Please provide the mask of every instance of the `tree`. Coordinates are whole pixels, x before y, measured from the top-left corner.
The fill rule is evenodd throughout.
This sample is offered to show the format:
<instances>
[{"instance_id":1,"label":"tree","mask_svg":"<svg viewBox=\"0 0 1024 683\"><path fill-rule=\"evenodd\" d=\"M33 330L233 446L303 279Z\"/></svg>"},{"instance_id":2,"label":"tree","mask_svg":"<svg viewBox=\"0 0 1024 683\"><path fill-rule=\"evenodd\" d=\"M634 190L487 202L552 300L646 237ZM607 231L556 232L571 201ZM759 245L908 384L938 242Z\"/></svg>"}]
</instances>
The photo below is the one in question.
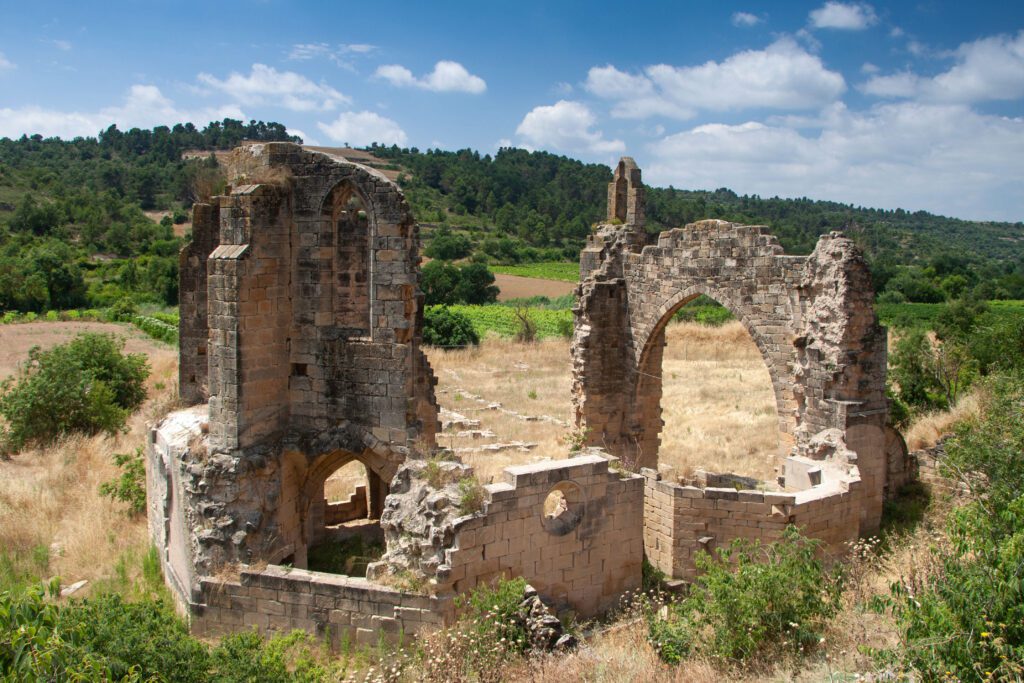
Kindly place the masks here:
<instances>
[{"instance_id":1,"label":"tree","mask_svg":"<svg viewBox=\"0 0 1024 683\"><path fill-rule=\"evenodd\" d=\"M483 264L471 263L462 267L460 273L460 280L455 289L454 296L460 302L470 304L484 304L496 302L499 288L493 284L496 280L492 272Z\"/></svg>"},{"instance_id":2,"label":"tree","mask_svg":"<svg viewBox=\"0 0 1024 683\"><path fill-rule=\"evenodd\" d=\"M150 372L144 354L122 354L124 342L110 335L94 334L81 334L71 341L44 351L38 346L30 350L28 362L22 366L17 374L3 382L0 400L0 413L8 423L0 434L3 452L9 454L29 445L45 445L66 434L77 432L93 434L103 431L113 433L123 429L128 416L142 403L146 395L144 382Z\"/></svg>"}]
</instances>

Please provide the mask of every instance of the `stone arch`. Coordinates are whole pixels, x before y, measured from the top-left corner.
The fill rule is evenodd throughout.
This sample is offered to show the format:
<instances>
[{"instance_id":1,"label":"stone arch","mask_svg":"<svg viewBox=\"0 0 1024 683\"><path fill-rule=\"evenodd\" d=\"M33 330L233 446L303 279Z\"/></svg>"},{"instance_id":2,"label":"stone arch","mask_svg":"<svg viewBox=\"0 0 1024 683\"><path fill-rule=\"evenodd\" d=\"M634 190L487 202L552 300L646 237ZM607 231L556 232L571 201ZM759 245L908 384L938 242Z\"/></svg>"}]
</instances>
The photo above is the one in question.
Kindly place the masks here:
<instances>
[{"instance_id":1,"label":"stone arch","mask_svg":"<svg viewBox=\"0 0 1024 683\"><path fill-rule=\"evenodd\" d=\"M729 310L742 325L757 348L770 377L775 403L780 439L789 443L794 426L792 418L794 411L793 401L780 390L785 381L780 376L780 371L772 357L761 326L751 321L741 305L736 302L730 292L701 283L691 285L669 295L655 305L655 314L644 322L634 336L634 352L637 358L635 380L632 387L634 412L633 421L636 426L637 461L641 466L656 467L663 425L662 383L663 352L666 345L665 336L666 327L678 310L701 295L711 298Z\"/></svg>"}]
</instances>

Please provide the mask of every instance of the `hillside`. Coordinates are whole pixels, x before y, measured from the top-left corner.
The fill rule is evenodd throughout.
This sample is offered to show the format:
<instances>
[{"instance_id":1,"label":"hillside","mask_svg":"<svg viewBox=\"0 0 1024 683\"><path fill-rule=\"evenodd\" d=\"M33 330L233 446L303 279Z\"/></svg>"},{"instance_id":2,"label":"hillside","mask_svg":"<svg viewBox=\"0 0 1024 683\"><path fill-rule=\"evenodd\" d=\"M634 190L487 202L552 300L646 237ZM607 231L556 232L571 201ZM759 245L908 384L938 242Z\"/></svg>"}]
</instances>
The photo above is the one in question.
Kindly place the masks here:
<instances>
[{"instance_id":1,"label":"hillside","mask_svg":"<svg viewBox=\"0 0 1024 683\"><path fill-rule=\"evenodd\" d=\"M121 131L112 125L95 138L44 139L39 136L0 140L0 310L40 311L112 304L126 294L142 304L173 305L177 302L177 252L187 236L188 211L193 202L222 190L223 182L215 154L246 140L289 140L284 124L226 120L198 129L190 124ZM402 185L423 231L429 257L441 259L473 259L491 264L575 262L592 225L604 217L609 168L543 152L503 148L494 157L469 150L453 152L373 146L366 149L314 148L373 167ZM648 192L648 230L653 233L707 217L769 225L790 254L808 253L821 233L842 228L866 249L878 290L894 301L936 302L972 293L982 298L1024 298L1024 223L976 223L919 212L877 210L824 201L740 196L725 188L709 191L651 187Z\"/></svg>"}]
</instances>

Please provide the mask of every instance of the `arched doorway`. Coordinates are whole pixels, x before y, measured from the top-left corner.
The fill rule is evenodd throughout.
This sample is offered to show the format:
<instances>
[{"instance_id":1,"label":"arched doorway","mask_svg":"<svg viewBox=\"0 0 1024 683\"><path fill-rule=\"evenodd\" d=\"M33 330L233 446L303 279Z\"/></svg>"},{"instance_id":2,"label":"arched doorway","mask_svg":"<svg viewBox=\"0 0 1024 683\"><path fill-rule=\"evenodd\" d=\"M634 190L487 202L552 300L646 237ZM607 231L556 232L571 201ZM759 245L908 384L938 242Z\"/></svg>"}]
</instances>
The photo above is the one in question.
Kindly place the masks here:
<instances>
[{"instance_id":1,"label":"arched doorway","mask_svg":"<svg viewBox=\"0 0 1024 683\"><path fill-rule=\"evenodd\" d=\"M637 423L642 428L638 454L646 466L668 467L675 476L699 483L706 483L705 471L721 475L737 475L734 480L772 481L775 477L781 449L778 402L767 360L748 329L729 309L706 295L686 295L665 312L644 346L636 382Z\"/></svg>"},{"instance_id":2,"label":"arched doorway","mask_svg":"<svg viewBox=\"0 0 1024 683\"><path fill-rule=\"evenodd\" d=\"M308 470L302 498L305 504L304 525L304 536L306 540L306 569L359 576L365 575L366 565L380 557L385 550L383 536L379 523L393 467L368 452L357 454L345 451L336 451L319 457Z\"/></svg>"}]
</instances>

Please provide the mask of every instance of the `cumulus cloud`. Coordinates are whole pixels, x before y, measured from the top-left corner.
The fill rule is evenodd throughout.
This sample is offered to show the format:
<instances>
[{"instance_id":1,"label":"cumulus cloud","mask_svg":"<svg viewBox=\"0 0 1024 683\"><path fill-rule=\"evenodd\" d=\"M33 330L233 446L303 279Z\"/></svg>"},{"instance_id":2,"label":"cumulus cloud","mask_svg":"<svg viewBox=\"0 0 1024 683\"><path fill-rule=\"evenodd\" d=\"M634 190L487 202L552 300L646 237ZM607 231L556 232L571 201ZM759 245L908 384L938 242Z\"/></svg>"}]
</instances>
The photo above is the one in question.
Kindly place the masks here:
<instances>
[{"instance_id":1,"label":"cumulus cloud","mask_svg":"<svg viewBox=\"0 0 1024 683\"><path fill-rule=\"evenodd\" d=\"M588 91L598 96L617 101L612 110L613 117L640 118L657 115L681 119L691 118L700 110L720 111L753 108L805 109L823 106L839 97L847 88L842 74L826 69L819 57L806 51L790 38L782 38L763 50L750 50L737 53L721 62L710 61L698 66L679 67L662 64L646 67L641 74L624 73L612 65L590 68L585 86Z\"/></svg>"},{"instance_id":2,"label":"cumulus cloud","mask_svg":"<svg viewBox=\"0 0 1024 683\"><path fill-rule=\"evenodd\" d=\"M15 64L8 60L2 52L0 52L0 72L8 70L12 70L16 68Z\"/></svg>"},{"instance_id":3,"label":"cumulus cloud","mask_svg":"<svg viewBox=\"0 0 1024 683\"><path fill-rule=\"evenodd\" d=\"M673 134L649 146L655 161L644 170L653 183L695 188L730 187L741 193L827 198L861 205L928 210L951 215L983 219L1022 220L1019 197L1024 195L1024 167L1018 162L1024 153L1024 119L983 115L962 105L906 103L879 105L865 112L850 112L841 103L828 108L817 121L748 122L736 125L708 124ZM799 123L813 123L819 127L810 132Z\"/></svg>"},{"instance_id":4,"label":"cumulus cloud","mask_svg":"<svg viewBox=\"0 0 1024 683\"><path fill-rule=\"evenodd\" d=\"M878 19L872 6L864 3L846 3L830 1L823 6L811 12L809 18L811 25L816 28L825 28L845 30L863 30L876 23Z\"/></svg>"},{"instance_id":5,"label":"cumulus cloud","mask_svg":"<svg viewBox=\"0 0 1024 683\"><path fill-rule=\"evenodd\" d=\"M375 72L375 76L386 80L396 87L413 87L436 92L464 92L474 94L479 94L486 91L486 82L478 76L471 74L463 65L454 61L443 60L436 63L433 70L421 78L417 78L410 70L403 66L398 64L380 66Z\"/></svg>"},{"instance_id":6,"label":"cumulus cloud","mask_svg":"<svg viewBox=\"0 0 1024 683\"><path fill-rule=\"evenodd\" d=\"M200 126L227 117L246 120L245 114L236 106L187 110L180 109L154 85L134 85L129 90L121 104L91 112L71 111L62 111L34 106L14 108L0 108L0 137L19 137L23 134L40 134L46 137L59 137L67 139L80 136L94 136L112 124L116 124L123 129L134 127L145 128L179 122L192 122Z\"/></svg>"},{"instance_id":7,"label":"cumulus cloud","mask_svg":"<svg viewBox=\"0 0 1024 683\"><path fill-rule=\"evenodd\" d=\"M625 145L620 139L606 140L601 131L593 130L596 120L595 116L584 104L573 101L561 100L553 105L536 107L526 115L515 131L528 147L594 154L609 154L625 151Z\"/></svg>"},{"instance_id":8,"label":"cumulus cloud","mask_svg":"<svg viewBox=\"0 0 1024 683\"><path fill-rule=\"evenodd\" d=\"M739 11L734 13L731 18L731 21L734 26L741 27L752 27L762 22L761 17L751 13Z\"/></svg>"},{"instance_id":9,"label":"cumulus cloud","mask_svg":"<svg viewBox=\"0 0 1024 683\"><path fill-rule=\"evenodd\" d=\"M1024 30L1014 36L994 36L963 44L953 53L956 63L948 70L930 78L905 71L887 75L876 75L857 87L867 94L881 97L914 98L927 102L948 103L966 103L999 100L1012 100L1024 97Z\"/></svg>"},{"instance_id":10,"label":"cumulus cloud","mask_svg":"<svg viewBox=\"0 0 1024 683\"><path fill-rule=\"evenodd\" d=\"M381 144L405 146L407 142L407 136L403 129L395 121L381 116L374 112L368 111L351 112L342 112L335 121L328 123L318 122L316 126L329 138L335 142L358 146L364 146L376 142Z\"/></svg>"},{"instance_id":11,"label":"cumulus cloud","mask_svg":"<svg viewBox=\"0 0 1024 683\"><path fill-rule=\"evenodd\" d=\"M225 93L235 100L247 105L277 105L295 111L321 111L334 109L340 104L349 102L350 98L333 88L323 83L316 83L297 73L289 71L279 71L267 65L257 63L252 65L250 73L246 75L234 71L225 79L219 79L208 73L200 73L196 79L204 86Z\"/></svg>"}]
</instances>

